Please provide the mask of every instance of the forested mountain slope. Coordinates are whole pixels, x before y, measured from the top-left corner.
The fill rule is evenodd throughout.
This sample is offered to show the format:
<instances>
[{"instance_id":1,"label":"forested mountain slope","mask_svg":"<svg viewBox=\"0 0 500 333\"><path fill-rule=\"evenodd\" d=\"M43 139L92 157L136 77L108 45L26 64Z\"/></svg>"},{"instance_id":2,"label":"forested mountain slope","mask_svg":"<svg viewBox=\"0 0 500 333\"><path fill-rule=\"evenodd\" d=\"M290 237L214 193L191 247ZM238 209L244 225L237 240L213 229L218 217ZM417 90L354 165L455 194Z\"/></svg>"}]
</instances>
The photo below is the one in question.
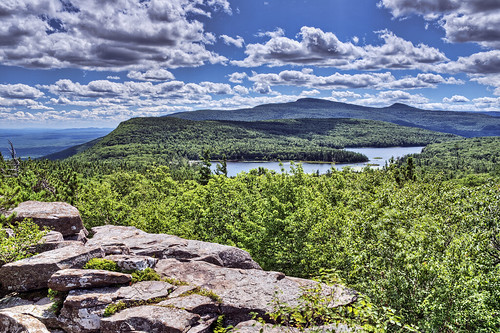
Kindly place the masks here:
<instances>
[{"instance_id":1,"label":"forested mountain slope","mask_svg":"<svg viewBox=\"0 0 500 333\"><path fill-rule=\"evenodd\" d=\"M73 157L85 161L110 160L123 160L133 162L152 162L165 163L178 157L194 160L199 159L203 149L210 149L212 158L221 159L224 155L230 160L300 160L346 162L361 162L367 160L364 156L356 153L340 150L338 148L370 146L376 147L425 145L429 143L458 139L455 135L433 132L411 127L406 127L378 121L349 119L294 119L253 122L219 121L194 121L170 117L159 118L136 118L123 122L111 133L86 150Z\"/></svg>"},{"instance_id":2,"label":"forested mountain slope","mask_svg":"<svg viewBox=\"0 0 500 333\"><path fill-rule=\"evenodd\" d=\"M276 104L266 104L251 108L227 111L219 110L205 110L177 113L169 116L186 119L197 120L221 120L256 121L274 119L319 118L349 118L379 120L406 126L417 127L442 132L455 134L467 137L490 136L500 136L500 117L495 117L479 113L446 111L433 111L414 108L404 104L397 103L385 108L364 107L357 105L310 98L303 98L295 102Z\"/></svg>"},{"instance_id":3,"label":"forested mountain slope","mask_svg":"<svg viewBox=\"0 0 500 333\"><path fill-rule=\"evenodd\" d=\"M458 172L464 174L494 172L500 174L500 136L498 137L493 137L471 138L449 142L438 143L429 145L423 149L422 153L414 155L414 161L416 165L429 170L433 170L451 172Z\"/></svg>"}]
</instances>

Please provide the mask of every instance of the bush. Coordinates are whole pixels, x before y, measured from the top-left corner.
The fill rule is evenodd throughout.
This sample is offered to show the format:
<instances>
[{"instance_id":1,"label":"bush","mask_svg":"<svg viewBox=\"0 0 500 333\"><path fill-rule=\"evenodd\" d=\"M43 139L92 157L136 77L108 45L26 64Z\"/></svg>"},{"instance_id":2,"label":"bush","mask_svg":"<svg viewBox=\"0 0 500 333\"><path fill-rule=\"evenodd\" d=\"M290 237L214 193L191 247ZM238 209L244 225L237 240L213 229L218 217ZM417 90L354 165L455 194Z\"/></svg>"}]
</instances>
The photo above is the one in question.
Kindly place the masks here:
<instances>
[{"instance_id":1,"label":"bush","mask_svg":"<svg viewBox=\"0 0 500 333\"><path fill-rule=\"evenodd\" d=\"M121 270L115 262L111 260L99 258L92 258L90 261L85 264L83 268L86 269L94 269L111 271L116 272L121 272Z\"/></svg>"},{"instance_id":2,"label":"bush","mask_svg":"<svg viewBox=\"0 0 500 333\"><path fill-rule=\"evenodd\" d=\"M13 230L14 236L10 237L5 229L0 229L0 266L4 265L4 264L19 260L29 257L33 255L30 251L31 248L38 243L47 232L47 230L42 230L34 223L30 220L25 220L15 225L9 225L9 228Z\"/></svg>"}]
</instances>

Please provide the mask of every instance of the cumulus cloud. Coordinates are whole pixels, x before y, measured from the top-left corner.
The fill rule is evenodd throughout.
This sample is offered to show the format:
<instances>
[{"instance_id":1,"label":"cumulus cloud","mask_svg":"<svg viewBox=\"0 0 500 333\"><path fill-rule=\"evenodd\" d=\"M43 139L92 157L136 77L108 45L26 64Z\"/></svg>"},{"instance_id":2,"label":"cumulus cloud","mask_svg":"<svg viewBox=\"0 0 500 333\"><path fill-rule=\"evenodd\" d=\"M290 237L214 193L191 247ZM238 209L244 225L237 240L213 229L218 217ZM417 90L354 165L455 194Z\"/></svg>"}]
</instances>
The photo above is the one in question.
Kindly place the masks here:
<instances>
[{"instance_id":1,"label":"cumulus cloud","mask_svg":"<svg viewBox=\"0 0 500 333\"><path fill-rule=\"evenodd\" d=\"M272 92L270 85L264 82L255 82L252 90L257 93L262 94L264 95L269 94Z\"/></svg>"},{"instance_id":2,"label":"cumulus cloud","mask_svg":"<svg viewBox=\"0 0 500 333\"><path fill-rule=\"evenodd\" d=\"M296 86L320 89L358 89L362 88L381 89L404 89L433 88L440 84L462 84L465 83L452 77L446 78L439 75L428 73L421 73L414 77L405 77L400 79L396 79L391 72L379 73L345 74L337 73L327 76L317 76L308 70L302 71L290 70L286 70L278 73L270 73L260 74L254 73L248 80L262 84L258 87L267 86L276 86L280 85L287 86Z\"/></svg>"},{"instance_id":3,"label":"cumulus cloud","mask_svg":"<svg viewBox=\"0 0 500 333\"><path fill-rule=\"evenodd\" d=\"M391 69L428 69L428 64L436 64L449 60L444 54L436 48L423 44L414 45L413 43L397 36L393 32L386 30L376 32L384 42L381 46L366 45L363 49L365 52L362 57L346 67L351 69L366 70Z\"/></svg>"},{"instance_id":4,"label":"cumulus cloud","mask_svg":"<svg viewBox=\"0 0 500 333\"><path fill-rule=\"evenodd\" d=\"M496 0L386 0L380 0L379 6L384 7L390 10L393 16L398 17L402 17L412 14L421 15L427 20L435 20L444 28L446 35L446 40L453 43L462 42L475 42L487 47L496 48L500 48L500 1Z\"/></svg>"},{"instance_id":5,"label":"cumulus cloud","mask_svg":"<svg viewBox=\"0 0 500 333\"><path fill-rule=\"evenodd\" d=\"M249 92L248 88L245 87L240 85L237 85L233 87L233 91L238 94L241 95L245 95L249 94Z\"/></svg>"},{"instance_id":6,"label":"cumulus cloud","mask_svg":"<svg viewBox=\"0 0 500 333\"><path fill-rule=\"evenodd\" d=\"M241 72L236 72L229 75L228 74L229 80L230 82L235 83L242 83L244 79L248 78L248 77L247 73Z\"/></svg>"},{"instance_id":7,"label":"cumulus cloud","mask_svg":"<svg viewBox=\"0 0 500 333\"><path fill-rule=\"evenodd\" d=\"M43 96L45 94L36 88L23 84L0 84L0 97L3 97L13 99L35 99Z\"/></svg>"},{"instance_id":8,"label":"cumulus cloud","mask_svg":"<svg viewBox=\"0 0 500 333\"><path fill-rule=\"evenodd\" d=\"M206 49L204 44L213 43L215 36L204 31L204 26L196 17L200 15L210 17L212 12L219 10L230 13L230 6L227 0L124 0L114 1L82 0L63 1L57 0L18 0L0 2L0 14L2 21L0 28L0 61L6 65L20 66L34 68L53 68L72 67L96 70L125 70L156 67L173 68L223 62L227 59Z\"/></svg>"},{"instance_id":9,"label":"cumulus cloud","mask_svg":"<svg viewBox=\"0 0 500 333\"><path fill-rule=\"evenodd\" d=\"M170 72L164 69L159 68L157 69L152 69L148 70L145 72L134 71L130 71L127 75L127 77L135 80L152 81L164 81L171 80L175 79L174 75Z\"/></svg>"},{"instance_id":10,"label":"cumulus cloud","mask_svg":"<svg viewBox=\"0 0 500 333\"><path fill-rule=\"evenodd\" d=\"M361 55L359 48L349 42L343 43L332 32L323 32L321 29L303 26L298 35L302 39L299 41L282 36L282 30L277 33L268 33L270 40L264 44L248 44L245 51L247 58L241 61L231 61L232 64L245 67L253 67L262 65L277 66L286 64L305 65L312 64L320 66L336 66L345 65L349 60L353 60Z\"/></svg>"},{"instance_id":11,"label":"cumulus cloud","mask_svg":"<svg viewBox=\"0 0 500 333\"><path fill-rule=\"evenodd\" d=\"M244 53L248 56L243 60L232 60L231 64L243 67L255 67L265 65L272 66L295 65L313 65L327 67L335 67L343 69L371 70L386 69L407 69L428 68L430 64L440 63L448 60L446 56L436 48L423 44L416 45L397 36L387 30L376 32L384 42L381 46L370 45L358 46L350 42L341 42L335 34L316 28L303 26L297 35L298 39L292 39L276 33L269 34L270 39L265 44L248 44Z\"/></svg>"},{"instance_id":12,"label":"cumulus cloud","mask_svg":"<svg viewBox=\"0 0 500 333\"><path fill-rule=\"evenodd\" d=\"M492 51L482 52L476 53L466 57L459 57L458 60L449 62L444 64L441 64L436 67L436 70L443 72L455 73L462 72L476 74L489 74L500 73L500 50L490 50Z\"/></svg>"},{"instance_id":13,"label":"cumulus cloud","mask_svg":"<svg viewBox=\"0 0 500 333\"><path fill-rule=\"evenodd\" d=\"M470 102L470 101L467 97L459 95L455 95L450 98L445 97L444 99L443 97L443 102L448 103L463 103Z\"/></svg>"},{"instance_id":14,"label":"cumulus cloud","mask_svg":"<svg viewBox=\"0 0 500 333\"><path fill-rule=\"evenodd\" d=\"M362 97L360 94L355 93L351 91L335 91L335 90L331 92L331 95L334 100L339 100L344 101L348 99L358 99Z\"/></svg>"},{"instance_id":15,"label":"cumulus cloud","mask_svg":"<svg viewBox=\"0 0 500 333\"><path fill-rule=\"evenodd\" d=\"M244 45L244 39L240 36L236 36L236 38L231 37L227 35L221 35L220 37L226 45L233 45L239 48L243 47Z\"/></svg>"},{"instance_id":16,"label":"cumulus cloud","mask_svg":"<svg viewBox=\"0 0 500 333\"><path fill-rule=\"evenodd\" d=\"M420 94L412 94L408 92L399 90L393 91L382 91L377 94L366 94L361 98L354 101L355 104L363 105L368 106L379 106L381 107L390 105L396 103L402 103L413 106L417 107L429 102L429 99Z\"/></svg>"}]
</instances>

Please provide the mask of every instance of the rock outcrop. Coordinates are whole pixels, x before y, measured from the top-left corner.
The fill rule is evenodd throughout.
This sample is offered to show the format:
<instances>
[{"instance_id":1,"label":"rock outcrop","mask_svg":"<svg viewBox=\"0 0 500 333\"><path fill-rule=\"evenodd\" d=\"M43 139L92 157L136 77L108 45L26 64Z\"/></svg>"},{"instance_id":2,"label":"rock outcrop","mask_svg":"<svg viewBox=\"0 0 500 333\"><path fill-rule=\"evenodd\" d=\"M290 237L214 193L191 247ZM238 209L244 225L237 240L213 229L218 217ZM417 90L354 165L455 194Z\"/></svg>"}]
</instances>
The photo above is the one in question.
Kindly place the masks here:
<instances>
[{"instance_id":1,"label":"rock outcrop","mask_svg":"<svg viewBox=\"0 0 500 333\"><path fill-rule=\"evenodd\" d=\"M110 332L160 332L205 333L212 332L220 316L224 316L223 326L233 325L245 332L257 332L262 328L267 332L284 332L290 330L252 322L252 312L269 321L266 313L273 311L273 302L277 300L292 306L296 304L304 288L314 287L318 282L286 276L279 272L263 271L247 252L234 247L183 239L175 236L147 233L133 227L113 226L108 225L91 229L94 236L85 243L81 239L70 241L60 230L68 227L54 224L56 230L45 238L46 244L57 243L65 246L46 246L47 251L26 259L4 265L0 269L0 284L4 291L12 293L0 301L0 332L50 332L87 333ZM122 271L153 269L161 276L161 281L144 281L131 284L131 278L129 274L97 270L83 270L83 266L92 258L103 258L114 261ZM331 287L323 285L322 292L331 297L330 307L349 304L355 301L357 297L354 291L339 285ZM47 287L62 292L59 306L47 297ZM329 327L330 331L349 331L349 327ZM70 236L78 238L83 228ZM32 209L30 218L37 219L36 213ZM48 212L42 211L42 217L46 217Z\"/></svg>"},{"instance_id":2,"label":"rock outcrop","mask_svg":"<svg viewBox=\"0 0 500 333\"><path fill-rule=\"evenodd\" d=\"M16 215L13 220L18 222L28 218L41 227L47 227L52 230L58 231L64 236L74 236L79 234L81 230L88 234L85 229L79 212L75 207L63 202L51 202L27 201L20 204L13 211Z\"/></svg>"},{"instance_id":3,"label":"rock outcrop","mask_svg":"<svg viewBox=\"0 0 500 333\"><path fill-rule=\"evenodd\" d=\"M82 245L72 245L39 254L29 258L10 263L0 267L0 280L1 288L11 291L19 291L23 292L46 288L48 287L48 281L52 275L62 269L75 268L82 268L90 259L104 257L105 254L103 249L97 246L89 247Z\"/></svg>"}]
</instances>

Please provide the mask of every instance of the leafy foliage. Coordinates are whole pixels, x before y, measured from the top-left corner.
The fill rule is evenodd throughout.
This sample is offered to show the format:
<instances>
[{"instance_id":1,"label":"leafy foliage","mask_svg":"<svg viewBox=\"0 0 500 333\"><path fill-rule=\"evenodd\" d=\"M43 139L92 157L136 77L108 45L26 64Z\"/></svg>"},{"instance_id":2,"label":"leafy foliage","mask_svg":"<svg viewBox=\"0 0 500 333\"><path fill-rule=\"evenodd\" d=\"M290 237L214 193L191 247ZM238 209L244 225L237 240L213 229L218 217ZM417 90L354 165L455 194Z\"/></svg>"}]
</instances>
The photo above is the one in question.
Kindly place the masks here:
<instances>
[{"instance_id":1,"label":"leafy foliage","mask_svg":"<svg viewBox=\"0 0 500 333\"><path fill-rule=\"evenodd\" d=\"M335 300L332 295L324 291L322 284L319 283L313 287L305 288L299 298L297 305L292 306L279 300L278 294L273 301L273 312L266 314L275 324L275 326L284 326L290 328L297 328L301 331L312 329L317 326L329 326L333 330L341 325L345 325L352 328L356 327L361 328L363 332L386 332L390 331L411 332L419 332L415 327L401 324L401 318L395 315L393 310L387 307L375 307L366 296L358 295L358 299L352 304L340 306L333 306Z\"/></svg>"},{"instance_id":2,"label":"leafy foliage","mask_svg":"<svg viewBox=\"0 0 500 333\"><path fill-rule=\"evenodd\" d=\"M152 269L148 267L143 270L137 270L133 272L131 272L132 278L131 284L132 282L132 284L143 281L160 281L162 280L159 274L155 271Z\"/></svg>"},{"instance_id":3,"label":"leafy foliage","mask_svg":"<svg viewBox=\"0 0 500 333\"><path fill-rule=\"evenodd\" d=\"M48 232L45 230L41 230L36 224L29 220L25 220L14 225L10 225L10 229L14 232L12 236L9 235L5 229L0 229L0 266L5 264L11 262L29 257L33 255L31 248L41 240L41 238Z\"/></svg>"},{"instance_id":4,"label":"leafy foliage","mask_svg":"<svg viewBox=\"0 0 500 333\"><path fill-rule=\"evenodd\" d=\"M98 258L92 258L84 265L83 269L91 269L104 270L116 272L121 272L121 270L117 264L117 263L113 261L108 259Z\"/></svg>"}]
</instances>

